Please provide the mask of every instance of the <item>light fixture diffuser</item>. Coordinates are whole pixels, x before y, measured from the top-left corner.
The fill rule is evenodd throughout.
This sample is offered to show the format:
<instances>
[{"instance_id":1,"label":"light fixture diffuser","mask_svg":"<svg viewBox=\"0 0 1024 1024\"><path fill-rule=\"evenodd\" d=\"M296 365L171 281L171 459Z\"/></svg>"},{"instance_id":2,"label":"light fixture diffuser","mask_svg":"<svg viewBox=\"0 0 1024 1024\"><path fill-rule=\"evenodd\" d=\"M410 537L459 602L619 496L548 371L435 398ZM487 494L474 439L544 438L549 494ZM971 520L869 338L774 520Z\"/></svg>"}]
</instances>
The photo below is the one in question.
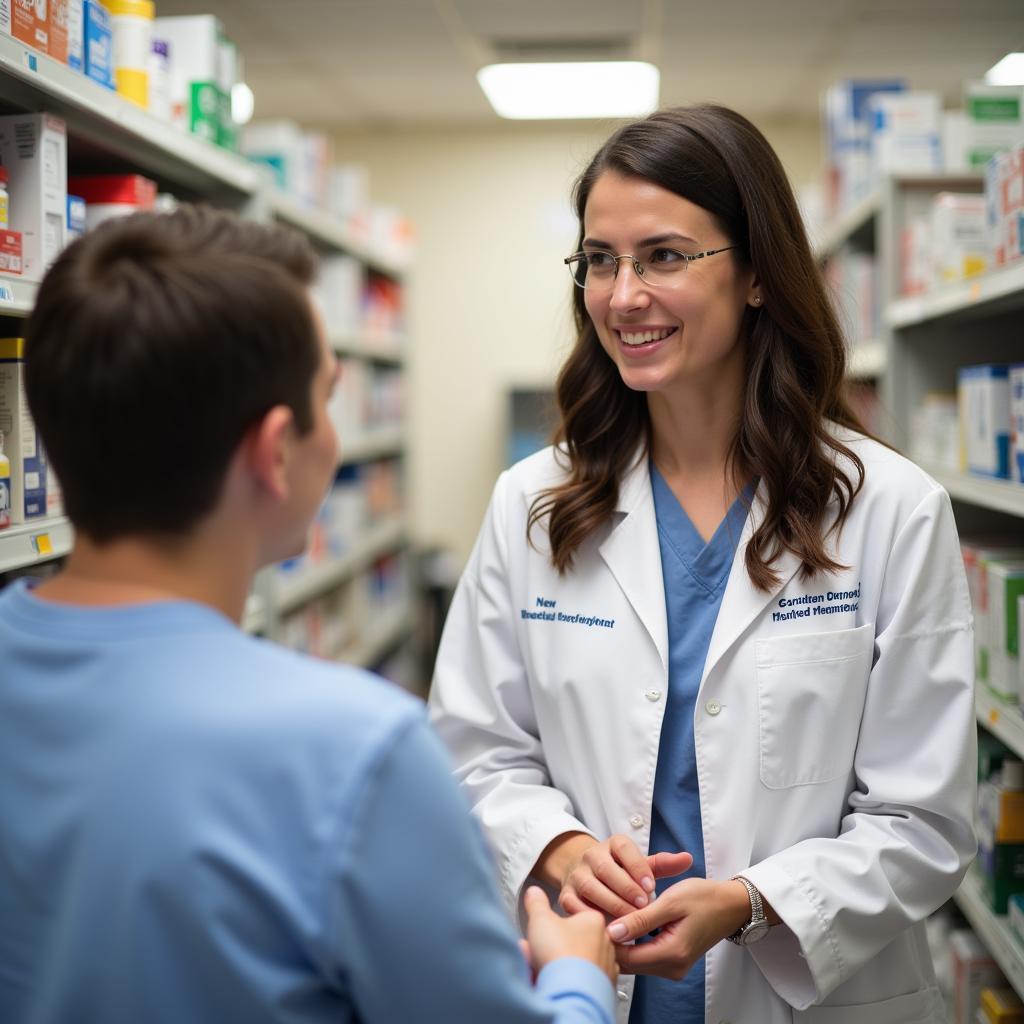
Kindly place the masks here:
<instances>
[{"instance_id":1,"label":"light fixture diffuser","mask_svg":"<svg viewBox=\"0 0 1024 1024\"><path fill-rule=\"evenodd\" d=\"M633 61L607 62L513 63L488 65L477 72L478 82L497 114L508 119L560 119L633 117L646 115L658 108L660 73L653 64Z\"/></svg>"},{"instance_id":2,"label":"light fixture diffuser","mask_svg":"<svg viewBox=\"0 0 1024 1024\"><path fill-rule=\"evenodd\" d=\"M1010 52L985 73L985 80L988 84L993 85L1024 86L1024 52Z\"/></svg>"}]
</instances>

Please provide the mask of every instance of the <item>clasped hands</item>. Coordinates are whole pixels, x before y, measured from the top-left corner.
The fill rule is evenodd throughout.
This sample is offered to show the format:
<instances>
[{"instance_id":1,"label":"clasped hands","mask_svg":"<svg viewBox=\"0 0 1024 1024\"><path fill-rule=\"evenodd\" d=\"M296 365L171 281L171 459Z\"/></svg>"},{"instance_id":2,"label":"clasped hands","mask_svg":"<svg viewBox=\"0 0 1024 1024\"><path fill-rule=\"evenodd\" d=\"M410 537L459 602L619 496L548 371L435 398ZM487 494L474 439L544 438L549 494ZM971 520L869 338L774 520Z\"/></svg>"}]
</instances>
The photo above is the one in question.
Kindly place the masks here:
<instances>
[{"instance_id":1,"label":"clasped hands","mask_svg":"<svg viewBox=\"0 0 1024 1024\"><path fill-rule=\"evenodd\" d=\"M693 859L689 853L657 853L645 857L630 838L616 834L601 843L579 832L555 841L542 858L549 879L560 884L559 906L570 915L599 909L606 917L608 934L616 944L616 960L623 973L646 974L680 980L708 949L741 927L750 917L750 903L745 887L737 880L717 881L697 877L680 880L655 897L655 879L677 876L691 867ZM658 934L644 943L631 944L657 929Z\"/></svg>"}]
</instances>

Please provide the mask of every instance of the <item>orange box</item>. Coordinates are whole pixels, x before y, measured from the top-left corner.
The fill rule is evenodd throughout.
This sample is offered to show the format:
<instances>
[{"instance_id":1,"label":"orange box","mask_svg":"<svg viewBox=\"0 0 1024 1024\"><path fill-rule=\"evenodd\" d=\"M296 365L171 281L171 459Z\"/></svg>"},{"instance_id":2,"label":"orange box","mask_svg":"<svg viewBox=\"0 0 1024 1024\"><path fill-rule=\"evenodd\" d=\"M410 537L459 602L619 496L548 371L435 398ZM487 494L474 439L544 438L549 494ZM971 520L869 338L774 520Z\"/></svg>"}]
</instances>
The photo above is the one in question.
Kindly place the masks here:
<instances>
[{"instance_id":1,"label":"orange box","mask_svg":"<svg viewBox=\"0 0 1024 1024\"><path fill-rule=\"evenodd\" d=\"M22 238L21 233L7 230L0 230L0 272L16 275L21 275L23 271L22 244Z\"/></svg>"},{"instance_id":2,"label":"orange box","mask_svg":"<svg viewBox=\"0 0 1024 1024\"><path fill-rule=\"evenodd\" d=\"M39 17L37 0L13 0L11 15L11 33L13 37L44 53L49 53L49 38L48 17Z\"/></svg>"}]
</instances>

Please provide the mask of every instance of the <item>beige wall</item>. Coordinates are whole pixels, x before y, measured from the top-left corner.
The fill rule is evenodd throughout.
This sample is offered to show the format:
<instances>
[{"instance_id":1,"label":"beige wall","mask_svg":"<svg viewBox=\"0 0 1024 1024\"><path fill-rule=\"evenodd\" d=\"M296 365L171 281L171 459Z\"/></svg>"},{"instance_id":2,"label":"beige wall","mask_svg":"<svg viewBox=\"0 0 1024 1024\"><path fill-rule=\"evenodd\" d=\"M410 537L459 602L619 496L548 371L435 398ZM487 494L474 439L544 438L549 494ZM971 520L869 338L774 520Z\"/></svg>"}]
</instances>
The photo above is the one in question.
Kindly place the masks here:
<instances>
[{"instance_id":1,"label":"beige wall","mask_svg":"<svg viewBox=\"0 0 1024 1024\"><path fill-rule=\"evenodd\" d=\"M568 199L571 183L610 129L605 123L582 127L561 125L340 136L334 141L338 161L362 163L369 169L372 199L400 206L416 225L417 251L409 298L409 471L411 527L418 542L450 546L461 561L468 556L495 479L503 465L506 421L505 390L512 384L550 382L571 341L569 314L570 281L561 261L573 248L576 230ZM761 125L776 146L793 180L798 183L815 176L820 154L817 124L781 126Z\"/></svg>"}]
</instances>

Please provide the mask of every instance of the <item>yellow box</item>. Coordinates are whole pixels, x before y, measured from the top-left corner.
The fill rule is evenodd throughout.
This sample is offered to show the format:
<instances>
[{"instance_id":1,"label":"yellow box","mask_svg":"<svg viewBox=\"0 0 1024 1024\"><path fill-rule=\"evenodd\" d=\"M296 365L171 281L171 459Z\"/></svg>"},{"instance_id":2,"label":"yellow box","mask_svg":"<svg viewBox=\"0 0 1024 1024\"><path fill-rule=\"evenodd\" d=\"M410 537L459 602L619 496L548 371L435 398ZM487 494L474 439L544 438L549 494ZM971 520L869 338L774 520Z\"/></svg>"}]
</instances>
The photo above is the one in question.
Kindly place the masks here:
<instances>
[{"instance_id":1,"label":"yellow box","mask_svg":"<svg viewBox=\"0 0 1024 1024\"><path fill-rule=\"evenodd\" d=\"M1005 989L983 988L980 995L982 1013L986 1021L990 1024L1024 1024L1024 1004L1013 989Z\"/></svg>"}]
</instances>

